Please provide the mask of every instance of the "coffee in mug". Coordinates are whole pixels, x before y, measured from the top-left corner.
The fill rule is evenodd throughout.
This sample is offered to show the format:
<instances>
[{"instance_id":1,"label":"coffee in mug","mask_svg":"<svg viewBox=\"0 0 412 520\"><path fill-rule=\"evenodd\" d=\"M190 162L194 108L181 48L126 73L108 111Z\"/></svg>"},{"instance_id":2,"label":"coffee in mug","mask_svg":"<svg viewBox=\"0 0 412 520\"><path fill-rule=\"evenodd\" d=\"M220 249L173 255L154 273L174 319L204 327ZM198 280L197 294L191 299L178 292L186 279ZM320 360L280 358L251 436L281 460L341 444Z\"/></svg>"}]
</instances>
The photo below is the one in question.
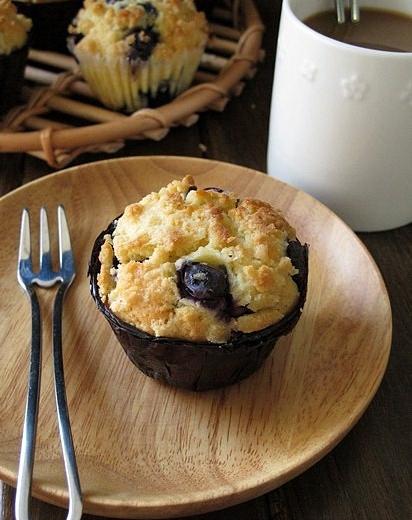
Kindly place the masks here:
<instances>
[{"instance_id":1,"label":"coffee in mug","mask_svg":"<svg viewBox=\"0 0 412 520\"><path fill-rule=\"evenodd\" d=\"M340 24L337 20L336 10L328 10L317 13L304 20L305 24L316 31L324 35L344 43L350 44L366 48L396 52L412 52L412 17L402 13L383 9L363 8L361 15L362 17L360 23L350 23L350 12L346 12L346 17L347 23Z\"/></svg>"}]
</instances>

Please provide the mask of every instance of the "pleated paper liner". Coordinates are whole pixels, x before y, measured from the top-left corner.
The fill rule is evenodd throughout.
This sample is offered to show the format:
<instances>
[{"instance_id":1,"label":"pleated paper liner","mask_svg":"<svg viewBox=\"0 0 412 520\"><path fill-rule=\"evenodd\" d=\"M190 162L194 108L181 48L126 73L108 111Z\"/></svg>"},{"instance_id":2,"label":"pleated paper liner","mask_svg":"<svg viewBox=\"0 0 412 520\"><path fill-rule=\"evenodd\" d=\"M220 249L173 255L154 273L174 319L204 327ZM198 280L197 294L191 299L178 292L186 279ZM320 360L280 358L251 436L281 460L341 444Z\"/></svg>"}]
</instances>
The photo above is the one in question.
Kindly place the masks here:
<instances>
[{"instance_id":1,"label":"pleated paper liner","mask_svg":"<svg viewBox=\"0 0 412 520\"><path fill-rule=\"evenodd\" d=\"M261 48L264 27L253 0L234 0L231 7L215 8L210 18L210 37L192 86L172 101L157 108L146 108L129 115L104 108L94 97L81 75L73 58L63 54L32 49L29 53L29 62L25 72L25 86L22 93L26 104L13 108L2 121L0 135L0 152L26 152L45 161L54 168L64 167L81 154L88 152L99 152L114 153L123 147L126 139L148 139L162 140L174 125L191 126L197 122L200 112L208 110L223 111L230 98L241 94L245 80L253 78L257 66L264 56L264 52Z\"/></svg>"}]
</instances>

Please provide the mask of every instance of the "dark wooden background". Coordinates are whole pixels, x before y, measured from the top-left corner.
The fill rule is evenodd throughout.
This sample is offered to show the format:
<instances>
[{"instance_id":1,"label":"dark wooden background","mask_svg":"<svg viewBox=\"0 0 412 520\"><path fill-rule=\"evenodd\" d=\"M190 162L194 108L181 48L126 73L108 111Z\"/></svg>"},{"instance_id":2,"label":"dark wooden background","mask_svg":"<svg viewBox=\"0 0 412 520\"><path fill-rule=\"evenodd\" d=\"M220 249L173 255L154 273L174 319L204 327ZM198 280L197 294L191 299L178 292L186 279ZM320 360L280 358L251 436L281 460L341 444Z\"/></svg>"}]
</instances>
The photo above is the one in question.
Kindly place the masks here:
<instances>
[{"instance_id":1,"label":"dark wooden background","mask_svg":"<svg viewBox=\"0 0 412 520\"><path fill-rule=\"evenodd\" d=\"M357 425L331 453L302 475L267 495L229 509L190 518L194 520L406 520L412 519L412 443L411 391L412 309L412 225L388 232L359 234L381 269L392 303L394 327L392 351L387 371L376 397ZM248 85L241 97L231 101L224 113L204 113L195 127L173 129L165 139L158 143L149 141L129 143L117 156L161 154L199 156L241 164L265 172L269 113L277 29L281 0L260 0L259 5L267 29L264 45L268 56L255 78ZM28 156L10 154L0 156L0 196L23 184L47 174L51 171L44 163ZM67 516L64 510L33 500L32 509L32 520L63 520ZM14 490L0 482L0 520L13 520L13 512ZM102 154L83 156L76 164L106 158ZM84 515L84 520L98 520L96 516Z\"/></svg>"}]
</instances>

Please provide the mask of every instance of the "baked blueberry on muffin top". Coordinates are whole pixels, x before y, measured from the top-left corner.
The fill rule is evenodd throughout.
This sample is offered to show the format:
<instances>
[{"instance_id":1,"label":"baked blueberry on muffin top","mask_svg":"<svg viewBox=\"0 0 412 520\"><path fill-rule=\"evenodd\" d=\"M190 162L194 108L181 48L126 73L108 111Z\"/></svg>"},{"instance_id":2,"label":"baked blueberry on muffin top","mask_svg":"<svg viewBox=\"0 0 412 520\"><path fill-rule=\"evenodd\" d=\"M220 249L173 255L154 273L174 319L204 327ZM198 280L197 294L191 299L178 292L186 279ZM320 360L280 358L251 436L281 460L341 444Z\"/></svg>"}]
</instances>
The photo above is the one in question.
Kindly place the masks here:
<instances>
[{"instance_id":1,"label":"baked blueberry on muffin top","mask_svg":"<svg viewBox=\"0 0 412 520\"><path fill-rule=\"evenodd\" d=\"M113 232L105 236L99 254L100 268L97 279L101 301L121 320L155 337L181 338L189 341L200 342L225 343L237 332L249 333L261 330L278 322L297 306L299 298L299 290L294 280L297 271L288 255L289 248L296 238L294 230L280 213L264 202L250 198L239 200L234 194L211 188L201 189L195 186L193 178L187 176L182 180L174 181L156 193L151 193L138 202L127 206L123 214L117 221Z\"/></svg>"}]
</instances>

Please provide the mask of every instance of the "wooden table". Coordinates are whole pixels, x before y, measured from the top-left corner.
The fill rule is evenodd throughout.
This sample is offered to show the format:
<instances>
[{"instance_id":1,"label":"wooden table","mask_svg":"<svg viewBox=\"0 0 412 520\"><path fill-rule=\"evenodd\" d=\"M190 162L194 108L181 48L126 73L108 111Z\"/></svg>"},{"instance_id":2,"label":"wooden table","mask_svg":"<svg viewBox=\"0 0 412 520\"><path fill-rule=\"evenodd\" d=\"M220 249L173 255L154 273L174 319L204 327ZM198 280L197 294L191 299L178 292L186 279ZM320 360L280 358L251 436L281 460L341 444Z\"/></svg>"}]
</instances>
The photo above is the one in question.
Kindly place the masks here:
<instances>
[{"instance_id":1,"label":"wooden table","mask_svg":"<svg viewBox=\"0 0 412 520\"><path fill-rule=\"evenodd\" d=\"M388 368L378 393L363 417L348 436L327 456L304 474L271 493L251 501L223 511L192 517L192 520L406 520L412 517L411 414L407 404L410 400L412 329L412 224L393 231L360 235L381 269L392 302L394 329L392 352ZM162 142L133 142L119 152L117 156L161 154L199 156L241 164L261 171L265 171L269 112L275 48L275 33L280 11L280 0L265 2L260 2L262 15L268 28L265 38L267 58L253 81L248 84L242 96L231 101L224 113L204 113L195 127L174 129ZM0 196L23 184L47 174L51 171L44 163L27 155L0 155ZM33 499L31 520L64 520L66 511ZM0 483L0 520L13 520L14 489ZM77 164L107 157L100 154L82 156ZM98 520L96 516L84 515L84 520Z\"/></svg>"}]
</instances>

